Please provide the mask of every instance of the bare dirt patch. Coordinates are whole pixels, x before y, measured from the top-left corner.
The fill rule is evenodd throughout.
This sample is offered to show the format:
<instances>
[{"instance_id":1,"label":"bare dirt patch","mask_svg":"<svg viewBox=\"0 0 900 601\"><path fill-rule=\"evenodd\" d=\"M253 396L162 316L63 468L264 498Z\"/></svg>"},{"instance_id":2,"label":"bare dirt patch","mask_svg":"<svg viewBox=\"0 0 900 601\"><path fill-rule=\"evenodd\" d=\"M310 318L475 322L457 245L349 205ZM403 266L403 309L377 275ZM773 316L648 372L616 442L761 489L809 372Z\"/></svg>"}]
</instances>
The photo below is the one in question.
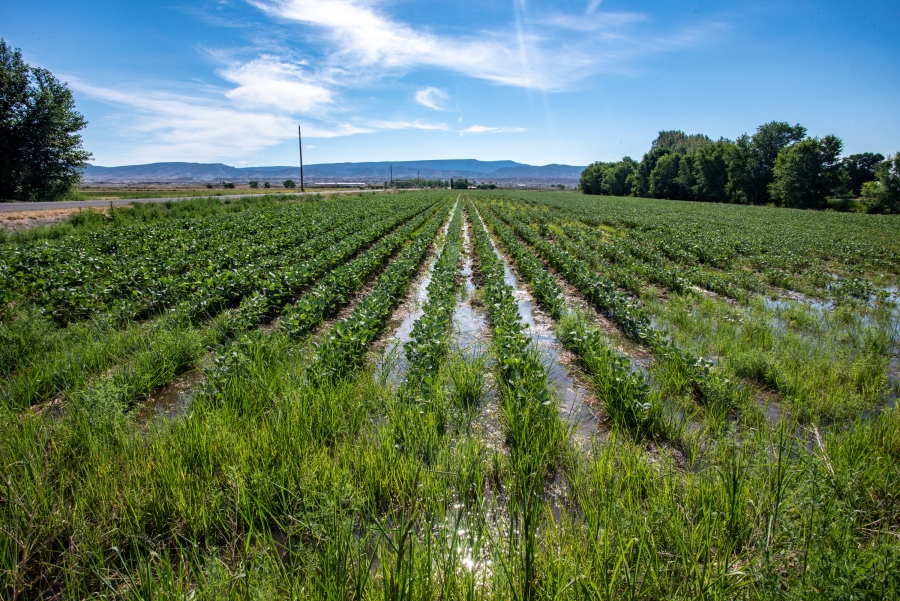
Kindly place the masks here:
<instances>
[{"instance_id":1,"label":"bare dirt patch","mask_svg":"<svg viewBox=\"0 0 900 601\"><path fill-rule=\"evenodd\" d=\"M71 214L84 209L78 208L61 208L57 209L27 210L0 213L0 226L8 230L13 230L28 229L40 225L49 225L61 222L68 218Z\"/></svg>"}]
</instances>

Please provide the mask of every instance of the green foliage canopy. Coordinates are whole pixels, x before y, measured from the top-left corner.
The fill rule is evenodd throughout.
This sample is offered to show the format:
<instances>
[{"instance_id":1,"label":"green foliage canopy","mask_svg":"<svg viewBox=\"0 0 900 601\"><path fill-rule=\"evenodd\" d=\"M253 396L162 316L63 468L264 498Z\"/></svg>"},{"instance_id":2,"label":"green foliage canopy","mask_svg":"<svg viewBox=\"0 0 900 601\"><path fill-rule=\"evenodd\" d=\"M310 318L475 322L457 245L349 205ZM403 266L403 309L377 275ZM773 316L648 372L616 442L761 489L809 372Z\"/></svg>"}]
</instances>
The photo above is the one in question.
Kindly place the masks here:
<instances>
[{"instance_id":1,"label":"green foliage canopy","mask_svg":"<svg viewBox=\"0 0 900 601\"><path fill-rule=\"evenodd\" d=\"M883 212L900 213L900 151L892 157L878 164L874 169L875 180L862 184L861 191L864 201L871 212Z\"/></svg>"},{"instance_id":2,"label":"green foliage canopy","mask_svg":"<svg viewBox=\"0 0 900 601\"><path fill-rule=\"evenodd\" d=\"M71 91L46 69L31 67L23 61L21 51L12 49L4 40L0 38L0 198L28 201L55 200L70 196L75 190L86 162L92 155L83 149L81 136L77 133L88 125L81 114L77 112Z\"/></svg>"},{"instance_id":3,"label":"green foliage canopy","mask_svg":"<svg viewBox=\"0 0 900 601\"><path fill-rule=\"evenodd\" d=\"M855 196L860 196L862 185L867 182L875 181L876 177L875 168L886 159L881 153L862 153L851 155L842 159L842 170L846 178L847 191Z\"/></svg>"},{"instance_id":4,"label":"green foliage canopy","mask_svg":"<svg viewBox=\"0 0 900 601\"><path fill-rule=\"evenodd\" d=\"M773 181L769 186L771 195L780 205L793 208L824 208L827 195L839 181L840 167L839 156L843 146L842 141L835 136L829 135L822 139L815 138L805 139L778 152L773 169Z\"/></svg>"},{"instance_id":5,"label":"green foliage canopy","mask_svg":"<svg viewBox=\"0 0 900 601\"><path fill-rule=\"evenodd\" d=\"M589 165L582 173L579 188L586 194L644 197L752 204L774 203L783 206L803 208L825 208L828 195L846 196L863 194L870 211L892 211L893 169L878 153L863 153L840 159L843 141L832 135L821 138L808 138L805 126L772 120L758 127L752 135L744 134L732 141L724 138L714 141L702 134L687 134L679 130L660 131L639 164L628 157L618 162L599 162Z\"/></svg>"}]
</instances>

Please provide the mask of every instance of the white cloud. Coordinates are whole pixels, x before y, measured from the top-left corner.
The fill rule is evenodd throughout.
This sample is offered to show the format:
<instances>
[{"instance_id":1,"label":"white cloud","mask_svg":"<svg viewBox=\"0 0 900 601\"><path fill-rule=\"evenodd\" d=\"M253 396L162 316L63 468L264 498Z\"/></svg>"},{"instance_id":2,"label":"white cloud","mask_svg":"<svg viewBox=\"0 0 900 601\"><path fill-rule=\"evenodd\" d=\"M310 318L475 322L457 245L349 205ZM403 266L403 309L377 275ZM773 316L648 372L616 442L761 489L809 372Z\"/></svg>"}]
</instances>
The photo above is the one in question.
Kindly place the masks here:
<instances>
[{"instance_id":1,"label":"white cloud","mask_svg":"<svg viewBox=\"0 0 900 601\"><path fill-rule=\"evenodd\" d=\"M602 0L590 0L586 8L585 13L586 16L594 13L602 2Z\"/></svg>"},{"instance_id":2,"label":"white cloud","mask_svg":"<svg viewBox=\"0 0 900 601\"><path fill-rule=\"evenodd\" d=\"M668 35L629 31L632 24L647 20L646 15L634 12L604 12L599 10L600 1L589 0L584 14L555 13L531 14L525 0L514 1L515 27L478 32L472 35L443 35L390 18L385 12L383 0L244 0L266 13L287 22L302 24L305 38L312 32L319 34L326 45L325 51L336 72L350 74L358 80L378 78L394 70L401 71L424 67L436 67L499 84L545 90L561 90L594 73L628 71L625 60L707 42L722 26L714 23L694 28L698 35L683 29ZM419 92L417 101L432 108L440 106L433 96Z\"/></svg>"},{"instance_id":3,"label":"white cloud","mask_svg":"<svg viewBox=\"0 0 900 601\"><path fill-rule=\"evenodd\" d=\"M631 24L648 20L645 14L627 12L599 12L591 11L583 15L576 15L565 13L552 13L544 16L540 19L543 24L577 31L590 32L605 30L609 32L609 36L595 41L608 41L615 38L629 45L637 41L624 34L624 28Z\"/></svg>"},{"instance_id":4,"label":"white cloud","mask_svg":"<svg viewBox=\"0 0 900 601\"><path fill-rule=\"evenodd\" d=\"M383 120L367 120L362 122L364 125L378 129L391 130L409 129L430 130L436 130L445 131L449 129L446 123L430 123L419 120L412 121L396 120L391 121Z\"/></svg>"},{"instance_id":5,"label":"white cloud","mask_svg":"<svg viewBox=\"0 0 900 601\"><path fill-rule=\"evenodd\" d=\"M446 93L438 88L434 87L427 87L417 91L415 98L416 102L422 105L435 110L447 110L441 106L442 102L447 100L448 97Z\"/></svg>"},{"instance_id":6,"label":"white cloud","mask_svg":"<svg viewBox=\"0 0 900 601\"><path fill-rule=\"evenodd\" d=\"M245 156L250 153L278 144L296 135L297 120L286 114L245 110L226 99L196 95L175 94L137 89L117 89L94 86L69 77L71 88L95 99L124 107L129 114L120 116L121 130L124 135L137 141L130 159L143 161L160 160L206 160ZM302 123L304 138L327 138L373 132L372 128L346 123L324 124Z\"/></svg>"},{"instance_id":7,"label":"white cloud","mask_svg":"<svg viewBox=\"0 0 900 601\"><path fill-rule=\"evenodd\" d=\"M512 128L508 127L492 127L477 125L473 125L468 128L460 131L463 133L479 134L484 133L516 133L526 131L526 128L516 127Z\"/></svg>"},{"instance_id":8,"label":"white cloud","mask_svg":"<svg viewBox=\"0 0 900 601\"><path fill-rule=\"evenodd\" d=\"M338 49L333 58L342 64L353 63L359 68L375 66L402 69L425 66L439 67L505 85L547 89L558 87L564 74L574 72L590 63L591 59L573 47L561 48L554 44L557 50L542 52L525 60L520 49L520 35L480 32L477 36L463 37L441 36L388 18L376 10L374 0L246 0L251 4L271 15L290 21L316 26L324 30ZM527 40L532 46L540 41L536 38Z\"/></svg>"},{"instance_id":9,"label":"white cloud","mask_svg":"<svg viewBox=\"0 0 900 601\"><path fill-rule=\"evenodd\" d=\"M287 63L279 60L275 57L265 55L247 63L229 68L218 73L226 80L238 84L238 88L228 91L225 95L241 107L253 109L271 109L291 113L306 113L315 111L334 102L334 96L331 90L322 85L309 76L296 64Z\"/></svg>"}]
</instances>

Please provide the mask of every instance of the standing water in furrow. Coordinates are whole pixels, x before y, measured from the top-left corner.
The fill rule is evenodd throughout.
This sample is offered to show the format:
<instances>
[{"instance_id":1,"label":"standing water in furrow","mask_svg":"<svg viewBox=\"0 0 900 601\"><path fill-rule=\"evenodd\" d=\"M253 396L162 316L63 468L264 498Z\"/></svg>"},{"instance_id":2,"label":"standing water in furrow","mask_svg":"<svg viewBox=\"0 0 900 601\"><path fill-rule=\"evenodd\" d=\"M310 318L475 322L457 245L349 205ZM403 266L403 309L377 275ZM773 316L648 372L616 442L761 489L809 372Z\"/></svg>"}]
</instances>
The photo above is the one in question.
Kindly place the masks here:
<instances>
[{"instance_id":1,"label":"standing water in furrow","mask_svg":"<svg viewBox=\"0 0 900 601\"><path fill-rule=\"evenodd\" d=\"M462 245L464 258L461 273L463 280L463 286L457 299L452 318L456 345L466 356L479 356L484 352L489 334L488 323L483 311L477 309L474 304L476 287L473 275L473 252L470 228L471 222L467 219L462 231L463 241Z\"/></svg>"},{"instance_id":2,"label":"standing water in furrow","mask_svg":"<svg viewBox=\"0 0 900 601\"><path fill-rule=\"evenodd\" d=\"M427 302L422 308L422 313L413 326L408 340L403 346L408 368L404 391L408 396L430 399L435 376L439 369L448 350L448 340L451 333L451 314L457 291L456 277L459 264L462 211L458 201L453 213L453 217L447 228L444 247L435 262L431 280L427 288Z\"/></svg>"},{"instance_id":3,"label":"standing water in furrow","mask_svg":"<svg viewBox=\"0 0 900 601\"><path fill-rule=\"evenodd\" d=\"M385 338L384 349L376 364L376 375L380 378L399 383L408 367L408 362L403 350L404 345L408 343L414 332L415 326L423 316L432 293L431 289L436 267L442 261L453 233L454 222L460 212L460 204L458 198L452 213L453 217L445 223L438 241L436 249L419 281L414 281L409 298L396 309L388 322L387 328L390 332ZM438 287L445 286L442 281Z\"/></svg>"},{"instance_id":4,"label":"standing water in furrow","mask_svg":"<svg viewBox=\"0 0 900 601\"><path fill-rule=\"evenodd\" d=\"M347 374L361 365L368 350L368 346L382 330L387 319L394 308L398 297L408 289L410 280L421 263L450 210L448 205L441 213L440 217L424 227L381 275L372 290L356 307L351 315L337 323L317 350L315 360L308 366L307 375L310 383L322 383L335 380Z\"/></svg>"},{"instance_id":5,"label":"standing water in furrow","mask_svg":"<svg viewBox=\"0 0 900 601\"><path fill-rule=\"evenodd\" d=\"M546 371L550 382L559 399L561 413L581 445L587 444L600 427L600 419L584 401L594 395L590 390L575 379L572 375L561 363L561 354L565 349L554 332L552 320L537 307L531 294L520 282L505 256L499 251L494 240L490 237L491 245L503 264L505 283L513 289L513 295L516 300L521 321L527 327L526 332L539 352L540 360ZM473 218L482 219L477 209Z\"/></svg>"}]
</instances>

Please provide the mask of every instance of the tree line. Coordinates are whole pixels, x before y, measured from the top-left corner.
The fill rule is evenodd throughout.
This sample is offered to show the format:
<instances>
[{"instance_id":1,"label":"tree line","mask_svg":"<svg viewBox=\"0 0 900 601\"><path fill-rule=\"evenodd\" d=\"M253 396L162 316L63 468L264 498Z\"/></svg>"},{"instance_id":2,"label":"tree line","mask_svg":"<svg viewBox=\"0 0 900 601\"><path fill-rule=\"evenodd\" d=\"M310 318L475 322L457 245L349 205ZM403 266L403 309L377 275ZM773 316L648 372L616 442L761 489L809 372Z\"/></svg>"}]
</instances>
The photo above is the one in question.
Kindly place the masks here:
<instances>
[{"instance_id":1,"label":"tree line","mask_svg":"<svg viewBox=\"0 0 900 601\"><path fill-rule=\"evenodd\" d=\"M29 66L23 59L20 51L12 49L4 40L0 38L0 199L32 200L53 200L70 196L75 190L86 162L92 156L82 148L82 139L78 132L88 124L81 114L77 112L71 91L46 69Z\"/></svg>"},{"instance_id":2,"label":"tree line","mask_svg":"<svg viewBox=\"0 0 900 601\"><path fill-rule=\"evenodd\" d=\"M860 198L869 212L900 212L900 153L886 158L881 153L864 153L841 157L843 141L832 134L821 138L807 136L806 127L775 121L760 126L753 135L744 134L735 140L723 138L715 141L702 134L688 135L681 131L661 131L639 163L628 156L617 162L595 162L582 171L579 188L586 194L593 194L748 204L768 204L796 208L827 208L829 198L843 199Z\"/></svg>"}]
</instances>

